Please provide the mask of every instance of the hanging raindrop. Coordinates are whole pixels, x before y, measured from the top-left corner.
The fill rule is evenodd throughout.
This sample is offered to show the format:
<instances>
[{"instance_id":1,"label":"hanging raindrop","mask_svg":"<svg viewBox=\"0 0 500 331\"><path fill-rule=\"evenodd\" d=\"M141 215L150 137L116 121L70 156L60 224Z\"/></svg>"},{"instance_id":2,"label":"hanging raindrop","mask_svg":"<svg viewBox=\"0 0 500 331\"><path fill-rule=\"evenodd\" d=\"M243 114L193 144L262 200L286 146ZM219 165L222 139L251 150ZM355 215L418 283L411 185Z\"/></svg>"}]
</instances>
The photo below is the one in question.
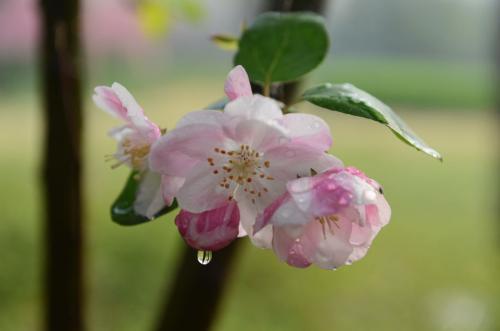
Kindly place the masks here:
<instances>
[{"instance_id":1,"label":"hanging raindrop","mask_svg":"<svg viewBox=\"0 0 500 331\"><path fill-rule=\"evenodd\" d=\"M197 252L197 259L200 264L205 265L206 265L211 261L212 257L212 252L210 251L205 251L201 250Z\"/></svg>"}]
</instances>

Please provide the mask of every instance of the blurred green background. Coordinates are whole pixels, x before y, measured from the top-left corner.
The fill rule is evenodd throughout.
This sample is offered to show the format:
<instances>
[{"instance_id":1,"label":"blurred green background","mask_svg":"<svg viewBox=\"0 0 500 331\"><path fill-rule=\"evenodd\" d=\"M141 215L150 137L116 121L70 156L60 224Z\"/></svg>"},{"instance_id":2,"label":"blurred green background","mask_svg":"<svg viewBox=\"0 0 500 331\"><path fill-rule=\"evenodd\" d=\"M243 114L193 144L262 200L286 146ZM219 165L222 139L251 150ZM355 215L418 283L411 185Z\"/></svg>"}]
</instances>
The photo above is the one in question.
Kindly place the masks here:
<instances>
[{"instance_id":1,"label":"blurred green background","mask_svg":"<svg viewBox=\"0 0 500 331\"><path fill-rule=\"evenodd\" d=\"M278 261L272 252L253 248L246 238L214 329L223 331L366 330L429 330L464 331L500 329L499 275L500 232L497 195L497 162L498 136L494 109L491 46L494 40L494 0L429 0L418 2L402 1L340 0L328 7L326 14L333 42L331 55L306 83L350 81L390 104L430 144L441 152L446 160L442 164L402 144L386 128L368 121L301 105L300 110L321 115L331 126L334 138L332 153L381 182L393 210L391 224L382 231L364 260L336 271L294 269ZM114 17L116 32L99 32L102 40L91 31L85 32L85 186L87 253L87 299L90 330L144 331L151 326L174 273L182 242L170 216L130 229L111 223L108 210L127 176L127 169L111 170L103 156L114 151L114 142L106 136L107 129L120 124L91 104L92 86L119 81L130 89L151 119L170 130L182 115L211 103L222 95L224 78L230 68L231 54L216 49L208 40L210 33L238 33L242 20L252 21L264 1L197 1L190 3L197 11L194 19L172 1L164 3L165 16L171 20L151 36L143 27L137 8L119 0L103 3L91 0L85 2L83 23L106 26L97 19ZM36 31L26 37L14 27L0 35L0 166L2 219L0 223L0 330L36 330L41 320L42 219L39 171L43 130L34 54ZM33 18L12 4L24 3L23 10L34 10L32 1L0 0L0 20L15 13ZM16 44L21 37L31 39L25 44Z\"/></svg>"}]
</instances>

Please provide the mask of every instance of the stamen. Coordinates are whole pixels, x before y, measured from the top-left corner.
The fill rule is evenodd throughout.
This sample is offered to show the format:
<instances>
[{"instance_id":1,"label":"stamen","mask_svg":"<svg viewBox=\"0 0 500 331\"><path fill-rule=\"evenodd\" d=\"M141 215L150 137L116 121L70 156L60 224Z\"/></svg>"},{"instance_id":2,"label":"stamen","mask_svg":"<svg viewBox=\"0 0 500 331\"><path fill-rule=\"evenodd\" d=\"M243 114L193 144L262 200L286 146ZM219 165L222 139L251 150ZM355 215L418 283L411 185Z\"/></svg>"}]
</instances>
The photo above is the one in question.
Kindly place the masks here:
<instances>
[{"instance_id":1,"label":"stamen","mask_svg":"<svg viewBox=\"0 0 500 331\"><path fill-rule=\"evenodd\" d=\"M331 215L327 216L317 217L314 219L319 222L321 225L324 239L326 239L326 226L328 226L329 233L330 232L334 236L335 232L332 226L332 224L336 226L336 227L340 229L340 226L336 223L340 220L339 219L337 215Z\"/></svg>"},{"instance_id":2,"label":"stamen","mask_svg":"<svg viewBox=\"0 0 500 331\"><path fill-rule=\"evenodd\" d=\"M268 188L261 188L261 186L255 186L256 179L274 180L274 177L270 176L263 169L270 167L271 163L267 160L261 160L262 154L252 149L249 145L241 144L238 149L228 151L217 146L213 150L223 157L221 159L217 159L217 163L223 163L212 173L217 175L221 171L229 176L223 178L219 185L226 189L232 188L235 191L229 196L233 197L237 189L242 186L243 192L248 193L253 200L262 197L262 194L268 192ZM207 160L211 166L215 166L214 158L208 158Z\"/></svg>"}]
</instances>

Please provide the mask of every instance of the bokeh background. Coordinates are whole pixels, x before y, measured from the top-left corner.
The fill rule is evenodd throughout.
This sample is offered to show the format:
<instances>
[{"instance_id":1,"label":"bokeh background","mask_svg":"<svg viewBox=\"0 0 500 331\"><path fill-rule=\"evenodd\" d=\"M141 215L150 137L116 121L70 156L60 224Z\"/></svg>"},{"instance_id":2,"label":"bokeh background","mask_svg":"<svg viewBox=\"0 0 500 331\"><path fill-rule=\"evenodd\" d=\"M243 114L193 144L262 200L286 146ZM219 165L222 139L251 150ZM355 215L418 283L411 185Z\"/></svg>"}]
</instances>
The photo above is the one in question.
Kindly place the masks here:
<instances>
[{"instance_id":1,"label":"bokeh background","mask_svg":"<svg viewBox=\"0 0 500 331\"><path fill-rule=\"evenodd\" d=\"M380 182L393 209L392 223L380 233L366 259L340 270L294 269L278 261L271 251L258 250L246 242L234 270L214 330L244 330L406 330L467 331L500 329L500 260L500 227L498 223L497 164L498 135L496 130L493 48L496 42L497 4L495 0L334 0L325 11L333 46L327 60L308 78L307 84L326 82L352 82L390 104L429 144L439 150L446 160L442 164L400 143L386 128L365 120L301 105L301 110L323 116L331 126L335 141L332 151L349 165L355 165ZM166 0L156 5L124 0L82 0L82 22L85 56L84 60L85 172L87 297L90 330L146 330L152 325L172 279L182 242L170 216L128 229L110 222L109 206L119 192L127 175L127 169L111 170L103 156L114 151L114 142L106 136L107 129L120 124L97 109L91 102L92 87L117 81L129 88L152 120L170 129L184 113L202 108L222 96L224 78L231 66L232 53L219 50L208 38L217 33L239 35L242 22L250 22L265 6L266 0ZM39 32L35 0L0 0L0 228L0 330L37 330L42 318L42 229L40 175L42 124L36 50Z\"/></svg>"}]
</instances>

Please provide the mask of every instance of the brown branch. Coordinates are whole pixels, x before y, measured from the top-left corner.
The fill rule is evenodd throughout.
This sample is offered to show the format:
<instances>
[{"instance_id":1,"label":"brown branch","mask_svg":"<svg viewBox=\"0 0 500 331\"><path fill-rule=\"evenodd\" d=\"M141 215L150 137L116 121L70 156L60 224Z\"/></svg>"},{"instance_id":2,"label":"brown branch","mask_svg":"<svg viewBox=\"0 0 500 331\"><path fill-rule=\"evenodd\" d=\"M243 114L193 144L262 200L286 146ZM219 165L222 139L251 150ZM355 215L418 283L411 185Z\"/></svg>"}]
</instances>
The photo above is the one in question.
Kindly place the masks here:
<instances>
[{"instance_id":1,"label":"brown branch","mask_svg":"<svg viewBox=\"0 0 500 331\"><path fill-rule=\"evenodd\" d=\"M161 331L172 330L195 331L210 330L217 315L217 311L226 285L230 278L230 274L240 246L240 240L236 240L229 246L214 254L212 261L207 265L201 265L197 260L196 251L184 245L176 276L166 299L163 310L155 330Z\"/></svg>"},{"instance_id":2,"label":"brown branch","mask_svg":"<svg viewBox=\"0 0 500 331\"><path fill-rule=\"evenodd\" d=\"M44 112L45 132L43 170L43 189L45 201L45 262L44 279L45 303L44 307L45 331L83 331L84 325L82 292L83 274L82 258L81 179L81 110L78 25L79 0L41 0L40 5L43 36L41 50L42 95Z\"/></svg>"}]
</instances>

